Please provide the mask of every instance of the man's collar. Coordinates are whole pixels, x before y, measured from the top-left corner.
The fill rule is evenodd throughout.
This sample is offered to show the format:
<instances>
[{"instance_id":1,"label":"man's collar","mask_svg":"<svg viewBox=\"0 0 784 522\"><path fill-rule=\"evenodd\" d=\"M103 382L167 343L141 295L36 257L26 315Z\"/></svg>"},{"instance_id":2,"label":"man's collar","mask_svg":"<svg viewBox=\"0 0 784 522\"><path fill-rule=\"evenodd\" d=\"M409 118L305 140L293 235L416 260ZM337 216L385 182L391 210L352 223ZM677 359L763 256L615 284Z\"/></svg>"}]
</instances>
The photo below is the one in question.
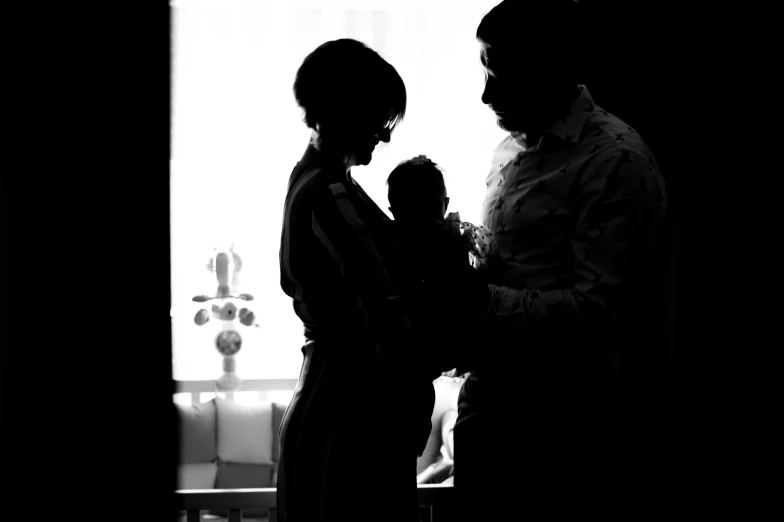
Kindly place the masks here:
<instances>
[{"instance_id":1,"label":"man's collar","mask_svg":"<svg viewBox=\"0 0 784 522\"><path fill-rule=\"evenodd\" d=\"M529 152L533 152L537 151L545 140L544 136L549 133L565 141L573 143L578 143L582 129L589 116L596 106L586 87L583 84L578 86L580 93L563 117L555 122L545 133L536 144L528 144L526 134L519 132L509 132L513 143L515 143L523 149Z\"/></svg>"},{"instance_id":2,"label":"man's collar","mask_svg":"<svg viewBox=\"0 0 784 522\"><path fill-rule=\"evenodd\" d=\"M585 85L579 85L580 93L565 115L549 128L547 132L556 136L563 140L574 143L578 142L582 129L590 114L595 109L595 104L588 90Z\"/></svg>"}]
</instances>

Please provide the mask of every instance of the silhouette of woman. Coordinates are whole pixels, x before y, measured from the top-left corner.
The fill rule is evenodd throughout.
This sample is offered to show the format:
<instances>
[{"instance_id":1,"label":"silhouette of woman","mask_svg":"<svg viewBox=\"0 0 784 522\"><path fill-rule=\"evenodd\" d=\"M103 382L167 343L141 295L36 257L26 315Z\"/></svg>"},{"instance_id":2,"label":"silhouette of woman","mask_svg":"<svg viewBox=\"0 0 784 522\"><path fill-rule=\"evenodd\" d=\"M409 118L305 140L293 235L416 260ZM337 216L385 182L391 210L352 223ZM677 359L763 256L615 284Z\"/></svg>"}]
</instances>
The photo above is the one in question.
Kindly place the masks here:
<instances>
[{"instance_id":1,"label":"silhouette of woman","mask_svg":"<svg viewBox=\"0 0 784 522\"><path fill-rule=\"evenodd\" d=\"M280 522L359 521L418 521L416 461L427 441L434 398L432 382L439 374L415 364L415 349L401 265L403 255L393 236L390 220L351 176L351 166L369 164L376 144L390 141L392 131L405 115L406 88L395 68L363 43L347 38L324 43L306 57L296 75L293 92L312 134L311 142L290 176L285 204L280 253L281 285L305 327L304 359L298 384L280 428L281 452L277 489Z\"/></svg>"}]
</instances>

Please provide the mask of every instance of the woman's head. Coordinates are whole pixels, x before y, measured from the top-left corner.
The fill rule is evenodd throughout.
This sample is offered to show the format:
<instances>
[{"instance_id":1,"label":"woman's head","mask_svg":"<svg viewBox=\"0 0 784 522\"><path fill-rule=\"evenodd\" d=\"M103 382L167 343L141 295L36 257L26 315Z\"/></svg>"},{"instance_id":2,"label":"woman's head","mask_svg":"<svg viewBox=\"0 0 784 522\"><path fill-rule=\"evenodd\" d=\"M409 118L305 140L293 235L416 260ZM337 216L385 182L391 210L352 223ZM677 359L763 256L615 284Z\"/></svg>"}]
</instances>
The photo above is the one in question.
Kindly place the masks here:
<instances>
[{"instance_id":1,"label":"woman's head","mask_svg":"<svg viewBox=\"0 0 784 522\"><path fill-rule=\"evenodd\" d=\"M339 39L322 44L307 56L297 72L293 88L296 101L303 110L303 118L306 125L317 133L319 149L333 154L352 158L352 164L362 165L370 162L375 145L380 141L388 142L393 128L404 118L406 106L406 90L403 80L392 65L363 43L352 39Z\"/></svg>"}]
</instances>

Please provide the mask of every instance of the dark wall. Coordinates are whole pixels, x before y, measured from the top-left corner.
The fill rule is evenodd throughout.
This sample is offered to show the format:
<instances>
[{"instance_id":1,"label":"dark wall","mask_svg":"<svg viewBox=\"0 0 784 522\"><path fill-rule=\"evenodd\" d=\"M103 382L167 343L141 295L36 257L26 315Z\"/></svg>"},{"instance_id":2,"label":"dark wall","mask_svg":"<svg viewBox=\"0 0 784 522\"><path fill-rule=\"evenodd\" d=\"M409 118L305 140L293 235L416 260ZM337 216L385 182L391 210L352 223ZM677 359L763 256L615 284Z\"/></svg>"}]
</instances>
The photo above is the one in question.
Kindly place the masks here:
<instances>
[{"instance_id":1,"label":"dark wall","mask_svg":"<svg viewBox=\"0 0 784 522\"><path fill-rule=\"evenodd\" d=\"M169 44L168 3L146 4L151 12L108 5L99 15L114 20L110 28L77 9L57 14L57 23L46 27L47 48L68 59L68 73L74 81L57 81L56 95L33 103L48 115L46 130L40 133L34 168L17 170L2 179L12 183L13 197L2 190L12 205L3 207L13 218L14 250L2 256L14 269L4 270L13 293L3 299L14 311L12 327L4 329L3 350L3 381L12 388L4 397L3 416L15 442L5 454L13 461L5 466L18 490L7 495L2 520L29 518L69 518L103 520L172 520L178 449L172 394L169 205ZM15 417L8 422L9 404Z\"/></svg>"},{"instance_id":2,"label":"dark wall","mask_svg":"<svg viewBox=\"0 0 784 522\"><path fill-rule=\"evenodd\" d=\"M654 152L667 185L668 203L668 216L661 245L662 281L663 293L660 297L664 311L662 319L668 353L671 360L673 373L678 376L688 365L688 354L678 344L678 246L681 203L680 198L679 143L684 129L688 127L683 120L685 114L678 109L680 80L676 72L678 33L673 14L666 10L661 2L602 0L579 0L582 13L585 46L580 49L582 70L580 81L587 86L597 104L635 128Z\"/></svg>"},{"instance_id":3,"label":"dark wall","mask_svg":"<svg viewBox=\"0 0 784 522\"><path fill-rule=\"evenodd\" d=\"M654 152L667 186L668 211L659 252L660 273L656 274L659 291L656 297L657 321L661 328L661 349L667 360L668 380L651 395L656 395L645 415L641 429L649 434L643 438L651 449L651 461L645 464L660 471L662 483L674 483L677 473L664 469L682 469L682 446L688 423L681 422L688 402L684 393L695 363L688 347L679 344L680 259L681 173L679 163L680 141L685 129L689 128L679 102L681 82L676 73L678 32L670 12L660 2L603 0L580 0L579 4L584 18L585 43L582 53L580 81L588 87L596 103L636 129ZM664 466L656 461L667 462Z\"/></svg>"},{"instance_id":4,"label":"dark wall","mask_svg":"<svg viewBox=\"0 0 784 522\"><path fill-rule=\"evenodd\" d=\"M582 82L588 85L596 102L637 129L653 149L668 181L673 173L678 130L674 124L679 82L674 65L677 57L677 36L676 25L668 14L664 13L660 3L642 2L622 2L615 0L581 0L579 4L585 23L586 44L582 49Z\"/></svg>"}]
</instances>

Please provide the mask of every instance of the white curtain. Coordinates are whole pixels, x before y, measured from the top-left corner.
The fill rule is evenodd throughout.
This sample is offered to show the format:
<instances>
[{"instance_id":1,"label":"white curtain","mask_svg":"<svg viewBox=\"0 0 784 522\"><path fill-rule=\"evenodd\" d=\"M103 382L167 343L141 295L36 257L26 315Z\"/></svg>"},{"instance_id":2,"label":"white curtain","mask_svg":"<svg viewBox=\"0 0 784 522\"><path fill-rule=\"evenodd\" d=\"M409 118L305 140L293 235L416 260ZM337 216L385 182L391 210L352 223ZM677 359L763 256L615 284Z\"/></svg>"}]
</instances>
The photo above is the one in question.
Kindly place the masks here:
<instances>
[{"instance_id":1,"label":"white curtain","mask_svg":"<svg viewBox=\"0 0 784 522\"><path fill-rule=\"evenodd\" d=\"M310 134L291 93L294 75L305 56L323 42L348 36L365 42L396 67L407 85L408 101L407 115L387 146L378 147L371 165L352 170L356 177L383 210L387 208L385 178L398 161L423 153L445 168L451 210L459 211L465 220L477 222L493 147L504 137L489 110L480 102L483 80L475 34L477 23L497 1L361 0L172 0L173 38L173 67L171 196L173 359L175 379L212 379L221 373L221 359L213 345L215 321L199 328L192 321L198 305L190 300L194 295L214 292L217 284L205 267L215 246L235 244L244 262L240 290L254 294L253 308L260 326L252 331L240 326L244 342L237 359L237 373L244 378L285 378L298 376L301 361L302 327L293 312L290 300L280 289L278 259L282 207L289 174L303 152Z\"/></svg>"}]
</instances>

